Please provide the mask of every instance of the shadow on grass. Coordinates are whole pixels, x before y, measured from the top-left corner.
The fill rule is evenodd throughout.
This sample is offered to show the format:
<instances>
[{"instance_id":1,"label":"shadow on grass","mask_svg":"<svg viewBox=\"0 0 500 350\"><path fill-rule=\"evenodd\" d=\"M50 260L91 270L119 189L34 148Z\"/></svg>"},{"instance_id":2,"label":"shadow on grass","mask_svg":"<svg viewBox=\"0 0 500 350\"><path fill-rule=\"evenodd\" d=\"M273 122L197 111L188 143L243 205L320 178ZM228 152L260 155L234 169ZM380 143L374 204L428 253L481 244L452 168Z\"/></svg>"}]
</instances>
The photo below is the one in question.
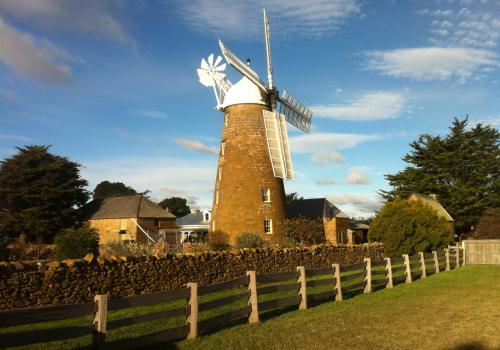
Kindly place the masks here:
<instances>
[{"instance_id":1,"label":"shadow on grass","mask_svg":"<svg viewBox=\"0 0 500 350\"><path fill-rule=\"evenodd\" d=\"M482 343L480 342L472 341L474 342L470 342L464 343L454 347L448 348L445 350L500 350L500 348L499 347L495 348L489 348Z\"/></svg>"}]
</instances>

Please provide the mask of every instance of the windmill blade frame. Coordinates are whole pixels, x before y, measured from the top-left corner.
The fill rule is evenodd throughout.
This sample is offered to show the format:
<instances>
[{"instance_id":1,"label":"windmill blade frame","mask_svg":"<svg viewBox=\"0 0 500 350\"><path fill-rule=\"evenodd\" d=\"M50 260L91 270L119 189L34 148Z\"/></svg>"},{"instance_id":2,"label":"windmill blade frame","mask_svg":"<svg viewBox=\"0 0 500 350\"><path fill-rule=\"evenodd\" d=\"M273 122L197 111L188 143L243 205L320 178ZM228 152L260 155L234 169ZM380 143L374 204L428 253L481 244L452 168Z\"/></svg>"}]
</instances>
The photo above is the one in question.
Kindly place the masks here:
<instances>
[{"instance_id":1,"label":"windmill blade frame","mask_svg":"<svg viewBox=\"0 0 500 350\"><path fill-rule=\"evenodd\" d=\"M293 179L293 174L286 127L285 117L279 114L275 111L267 111L263 111L263 116L266 139L270 159L274 176L285 180L289 180Z\"/></svg>"},{"instance_id":2,"label":"windmill blade frame","mask_svg":"<svg viewBox=\"0 0 500 350\"><path fill-rule=\"evenodd\" d=\"M225 46L221 40L219 40L219 44L222 53L227 62L242 74L264 91L268 90L264 83L260 79L256 72L252 70L249 66L245 64L231 51Z\"/></svg>"},{"instance_id":3,"label":"windmill blade frame","mask_svg":"<svg viewBox=\"0 0 500 350\"><path fill-rule=\"evenodd\" d=\"M306 133L310 133L310 128L312 117L312 111L292 96L285 90L282 95L277 98L279 105L278 109L279 113L283 114L288 122Z\"/></svg>"}]
</instances>

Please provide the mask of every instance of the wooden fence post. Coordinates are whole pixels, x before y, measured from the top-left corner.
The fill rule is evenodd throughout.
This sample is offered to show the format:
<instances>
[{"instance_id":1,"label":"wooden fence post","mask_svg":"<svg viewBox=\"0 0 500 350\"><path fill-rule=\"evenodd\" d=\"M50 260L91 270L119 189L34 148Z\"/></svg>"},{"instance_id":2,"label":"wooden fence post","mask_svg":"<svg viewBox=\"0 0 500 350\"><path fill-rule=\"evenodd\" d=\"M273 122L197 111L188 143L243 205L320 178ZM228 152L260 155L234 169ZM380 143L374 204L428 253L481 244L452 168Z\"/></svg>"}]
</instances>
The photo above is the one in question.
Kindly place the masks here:
<instances>
[{"instance_id":1,"label":"wooden fence post","mask_svg":"<svg viewBox=\"0 0 500 350\"><path fill-rule=\"evenodd\" d=\"M465 266L466 264L466 242L464 239L462 242L462 266Z\"/></svg>"},{"instance_id":2,"label":"wooden fence post","mask_svg":"<svg viewBox=\"0 0 500 350\"><path fill-rule=\"evenodd\" d=\"M364 293L367 294L367 293L371 293L372 289L372 284L371 265L371 258L364 258L363 260L365 263L365 278L366 284L364 289Z\"/></svg>"},{"instance_id":3,"label":"wooden fence post","mask_svg":"<svg viewBox=\"0 0 500 350\"><path fill-rule=\"evenodd\" d=\"M334 272L334 276L335 284L334 288L336 293L335 298L336 301L341 301L342 299L341 279L340 278L340 264L336 263L332 264L332 265Z\"/></svg>"},{"instance_id":4,"label":"wooden fence post","mask_svg":"<svg viewBox=\"0 0 500 350\"><path fill-rule=\"evenodd\" d=\"M455 269L459 269L460 267L460 250L458 244L456 246L455 252L456 250L456 264Z\"/></svg>"},{"instance_id":5,"label":"wooden fence post","mask_svg":"<svg viewBox=\"0 0 500 350\"><path fill-rule=\"evenodd\" d=\"M411 267L410 262L409 255L407 254L402 255L402 256L404 260L405 270L406 278L405 282L408 283L412 283Z\"/></svg>"},{"instance_id":6,"label":"wooden fence post","mask_svg":"<svg viewBox=\"0 0 500 350\"><path fill-rule=\"evenodd\" d=\"M187 318L187 323L189 327L188 339L196 339L198 335L198 284L195 282L186 283L188 288L190 288L190 295L188 301L189 308L190 312Z\"/></svg>"},{"instance_id":7,"label":"wooden fence post","mask_svg":"<svg viewBox=\"0 0 500 350\"><path fill-rule=\"evenodd\" d=\"M92 339L92 349L105 349L106 335L107 313L107 308L108 294L101 294L99 295L95 295L94 300L95 304L94 319L94 329Z\"/></svg>"},{"instance_id":8,"label":"wooden fence post","mask_svg":"<svg viewBox=\"0 0 500 350\"><path fill-rule=\"evenodd\" d=\"M444 249L445 253L445 257L446 263L445 271L449 271L450 269L450 260L449 249Z\"/></svg>"},{"instance_id":9,"label":"wooden fence post","mask_svg":"<svg viewBox=\"0 0 500 350\"><path fill-rule=\"evenodd\" d=\"M440 271L439 261L437 253L437 251L432 251L434 262L435 273L438 274Z\"/></svg>"},{"instance_id":10,"label":"wooden fence post","mask_svg":"<svg viewBox=\"0 0 500 350\"><path fill-rule=\"evenodd\" d=\"M258 303L257 292L256 271L247 271L246 274L249 278L248 291L249 295L248 302L250 309L249 320L248 318L249 323L255 323L259 322Z\"/></svg>"},{"instance_id":11,"label":"wooden fence post","mask_svg":"<svg viewBox=\"0 0 500 350\"><path fill-rule=\"evenodd\" d=\"M299 273L297 283L300 284L299 290L298 294L301 296L301 300L299 306L299 310L302 310L307 309L307 301L306 286L306 282L305 267L303 266L297 266L297 270Z\"/></svg>"},{"instance_id":12,"label":"wooden fence post","mask_svg":"<svg viewBox=\"0 0 500 350\"><path fill-rule=\"evenodd\" d=\"M393 288L392 266L392 265L390 257L384 259L386 262L385 271L386 269L386 277L387 281L386 288Z\"/></svg>"},{"instance_id":13,"label":"wooden fence post","mask_svg":"<svg viewBox=\"0 0 500 350\"><path fill-rule=\"evenodd\" d=\"M427 277L426 272L426 270L425 257L423 252L419 252L420 261L421 267L420 265L421 274L421 278L425 278Z\"/></svg>"}]
</instances>

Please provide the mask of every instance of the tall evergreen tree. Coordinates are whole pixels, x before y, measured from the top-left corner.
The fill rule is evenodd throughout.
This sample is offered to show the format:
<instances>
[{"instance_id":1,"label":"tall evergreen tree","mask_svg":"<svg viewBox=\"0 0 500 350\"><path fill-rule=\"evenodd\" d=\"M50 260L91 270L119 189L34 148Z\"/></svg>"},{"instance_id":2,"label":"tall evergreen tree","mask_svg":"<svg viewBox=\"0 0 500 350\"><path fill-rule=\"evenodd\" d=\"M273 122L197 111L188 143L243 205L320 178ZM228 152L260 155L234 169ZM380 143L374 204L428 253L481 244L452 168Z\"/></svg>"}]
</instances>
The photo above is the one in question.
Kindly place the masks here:
<instances>
[{"instance_id":1,"label":"tall evergreen tree","mask_svg":"<svg viewBox=\"0 0 500 350\"><path fill-rule=\"evenodd\" d=\"M185 198L177 197L170 197L172 198L167 198L157 204L164 209L168 208L176 217L182 217L190 213L190 208L187 204L187 200Z\"/></svg>"},{"instance_id":2,"label":"tall evergreen tree","mask_svg":"<svg viewBox=\"0 0 500 350\"><path fill-rule=\"evenodd\" d=\"M115 196L119 196L132 195L137 194L136 190L129 186L128 186L121 182L117 182L101 181L95 188L93 192L93 197L94 199L110 197Z\"/></svg>"},{"instance_id":3,"label":"tall evergreen tree","mask_svg":"<svg viewBox=\"0 0 500 350\"><path fill-rule=\"evenodd\" d=\"M468 117L463 120L454 119L447 136L442 137L424 134L410 144L412 150L402 158L408 165L404 170L392 175L384 175L393 189L389 191L381 191L382 195L389 200L393 199L397 196L404 198L408 197L411 193L436 194L438 199L455 220L456 231L460 234L469 232L470 228L477 222L484 209L488 207L500 207L500 158L499 131L492 126L477 124L472 128L468 128Z\"/></svg>"},{"instance_id":4,"label":"tall evergreen tree","mask_svg":"<svg viewBox=\"0 0 500 350\"><path fill-rule=\"evenodd\" d=\"M80 165L66 158L49 153L49 146L36 146L19 147L17 154L0 162L0 234L13 238L25 233L31 241L38 241L51 242L55 234L62 229L73 226L77 218L76 208L84 204L88 199L88 193L85 189L88 182L80 177L79 170Z\"/></svg>"}]
</instances>

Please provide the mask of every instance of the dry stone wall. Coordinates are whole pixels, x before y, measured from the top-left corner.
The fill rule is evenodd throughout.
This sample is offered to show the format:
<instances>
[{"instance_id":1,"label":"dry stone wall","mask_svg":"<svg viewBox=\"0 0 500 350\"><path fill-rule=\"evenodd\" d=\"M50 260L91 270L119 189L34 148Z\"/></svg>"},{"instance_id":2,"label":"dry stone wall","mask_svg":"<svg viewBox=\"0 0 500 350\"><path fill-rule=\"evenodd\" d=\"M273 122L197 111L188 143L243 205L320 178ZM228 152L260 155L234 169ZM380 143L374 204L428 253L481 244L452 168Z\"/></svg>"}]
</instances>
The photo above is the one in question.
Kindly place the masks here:
<instances>
[{"instance_id":1,"label":"dry stone wall","mask_svg":"<svg viewBox=\"0 0 500 350\"><path fill-rule=\"evenodd\" d=\"M112 298L123 297L132 295L181 288L186 282L196 282L205 285L232 279L244 275L247 270L256 270L258 274L267 273L293 271L296 266L303 265L308 269L327 267L333 263L348 264L362 261L366 256L380 261L383 257L383 246L365 244L352 246L336 246L326 245L307 248L273 249L257 249L184 255L179 254L154 257L121 257L108 260L90 255L84 259L57 261L41 264L5 263L0 263L0 309L5 309L44 305L78 303L92 301L95 294L108 292Z\"/></svg>"}]
</instances>

